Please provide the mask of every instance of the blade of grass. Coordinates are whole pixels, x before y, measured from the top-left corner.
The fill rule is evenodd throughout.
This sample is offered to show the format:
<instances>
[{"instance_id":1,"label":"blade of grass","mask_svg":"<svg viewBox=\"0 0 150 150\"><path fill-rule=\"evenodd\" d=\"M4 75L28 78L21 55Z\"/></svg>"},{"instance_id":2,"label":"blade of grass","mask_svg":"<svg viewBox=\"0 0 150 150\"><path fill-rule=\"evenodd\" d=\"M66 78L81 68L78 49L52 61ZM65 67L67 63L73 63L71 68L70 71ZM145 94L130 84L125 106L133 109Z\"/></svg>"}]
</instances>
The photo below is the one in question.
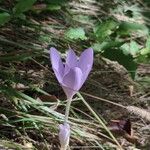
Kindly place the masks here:
<instances>
[{"instance_id":1,"label":"blade of grass","mask_svg":"<svg viewBox=\"0 0 150 150\"><path fill-rule=\"evenodd\" d=\"M99 122L104 128L108 133L110 136L118 146L120 149L121 150L123 150L122 147L117 140L110 131L107 127L99 117L93 110L91 107L85 100L79 92L77 93L78 97L82 99L82 101L85 105L90 111L93 115Z\"/></svg>"},{"instance_id":2,"label":"blade of grass","mask_svg":"<svg viewBox=\"0 0 150 150\"><path fill-rule=\"evenodd\" d=\"M100 100L104 102L106 102L117 106L122 108L126 108L126 107L120 104L110 101L106 99L95 96L84 92L80 92L83 94L89 97Z\"/></svg>"}]
</instances>

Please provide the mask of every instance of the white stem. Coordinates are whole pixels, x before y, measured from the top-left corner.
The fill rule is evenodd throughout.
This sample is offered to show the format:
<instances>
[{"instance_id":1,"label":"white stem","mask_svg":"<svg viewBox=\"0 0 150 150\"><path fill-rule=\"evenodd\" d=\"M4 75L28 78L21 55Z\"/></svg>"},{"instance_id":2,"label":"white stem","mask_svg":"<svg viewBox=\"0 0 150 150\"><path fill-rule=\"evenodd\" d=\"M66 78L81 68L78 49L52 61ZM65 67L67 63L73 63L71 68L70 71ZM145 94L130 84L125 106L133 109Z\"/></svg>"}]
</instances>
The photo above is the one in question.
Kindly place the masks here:
<instances>
[{"instance_id":1,"label":"white stem","mask_svg":"<svg viewBox=\"0 0 150 150\"><path fill-rule=\"evenodd\" d=\"M67 123L69 115L70 107L72 99L73 98L69 98L67 101L66 109L65 114L64 123Z\"/></svg>"},{"instance_id":2,"label":"white stem","mask_svg":"<svg viewBox=\"0 0 150 150\"><path fill-rule=\"evenodd\" d=\"M66 107L64 120L64 124L68 122L69 112L71 104L72 98L73 97L69 98L68 98ZM62 146L62 144L60 150L67 150L68 145L69 141L69 140L68 138L68 143L67 144Z\"/></svg>"},{"instance_id":3,"label":"white stem","mask_svg":"<svg viewBox=\"0 0 150 150\"><path fill-rule=\"evenodd\" d=\"M67 146L65 147L61 147L60 150L67 150Z\"/></svg>"}]
</instances>

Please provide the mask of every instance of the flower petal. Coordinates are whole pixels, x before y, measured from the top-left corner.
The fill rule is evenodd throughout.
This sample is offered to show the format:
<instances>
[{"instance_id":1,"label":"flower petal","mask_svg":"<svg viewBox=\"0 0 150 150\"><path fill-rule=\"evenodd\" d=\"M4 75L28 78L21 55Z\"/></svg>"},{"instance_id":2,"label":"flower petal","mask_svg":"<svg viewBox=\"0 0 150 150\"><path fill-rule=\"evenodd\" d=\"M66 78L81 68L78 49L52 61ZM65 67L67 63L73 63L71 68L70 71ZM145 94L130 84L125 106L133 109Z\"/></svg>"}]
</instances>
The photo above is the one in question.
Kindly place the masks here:
<instances>
[{"instance_id":1,"label":"flower petal","mask_svg":"<svg viewBox=\"0 0 150 150\"><path fill-rule=\"evenodd\" d=\"M67 54L66 63L70 68L73 68L77 66L77 57L75 53L72 49L70 49Z\"/></svg>"},{"instance_id":2,"label":"flower petal","mask_svg":"<svg viewBox=\"0 0 150 150\"><path fill-rule=\"evenodd\" d=\"M64 68L64 72L63 77L67 74L68 74L68 73L70 70L71 68L67 65L69 64L65 64Z\"/></svg>"},{"instance_id":3,"label":"flower petal","mask_svg":"<svg viewBox=\"0 0 150 150\"><path fill-rule=\"evenodd\" d=\"M70 69L70 71L63 77L62 86L64 91L67 96L67 98L72 98L73 95L81 88L82 84L82 77L83 75L81 69L77 67L76 67L72 69Z\"/></svg>"},{"instance_id":4,"label":"flower petal","mask_svg":"<svg viewBox=\"0 0 150 150\"><path fill-rule=\"evenodd\" d=\"M60 83L62 80L63 75L64 71L64 66L60 56L58 52L55 48L51 47L53 48L50 48L50 55L52 67L57 78Z\"/></svg>"},{"instance_id":5,"label":"flower petal","mask_svg":"<svg viewBox=\"0 0 150 150\"><path fill-rule=\"evenodd\" d=\"M85 50L81 55L79 59L78 66L82 71L83 75L83 80L82 78L83 83L84 83L88 76L88 75L92 68L93 64L93 49L91 48L89 48Z\"/></svg>"},{"instance_id":6,"label":"flower petal","mask_svg":"<svg viewBox=\"0 0 150 150\"><path fill-rule=\"evenodd\" d=\"M65 123L66 124L61 124L59 127L59 140L62 148L63 146L64 148L68 146L69 142L70 134L70 128L69 124Z\"/></svg>"}]
</instances>

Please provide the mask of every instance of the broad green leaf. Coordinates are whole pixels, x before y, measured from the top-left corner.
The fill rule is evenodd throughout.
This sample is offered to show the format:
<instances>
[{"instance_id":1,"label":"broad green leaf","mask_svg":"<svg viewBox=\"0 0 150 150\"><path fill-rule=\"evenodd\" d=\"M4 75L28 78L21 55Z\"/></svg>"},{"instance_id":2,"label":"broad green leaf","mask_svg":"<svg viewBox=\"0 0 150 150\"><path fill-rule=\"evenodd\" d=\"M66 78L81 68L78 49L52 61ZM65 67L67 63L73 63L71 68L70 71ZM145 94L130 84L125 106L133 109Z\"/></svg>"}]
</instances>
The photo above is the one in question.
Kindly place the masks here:
<instances>
[{"instance_id":1,"label":"broad green leaf","mask_svg":"<svg viewBox=\"0 0 150 150\"><path fill-rule=\"evenodd\" d=\"M143 35L148 34L149 30L148 29L144 24L132 23L126 22L122 22L120 25L118 30L118 34L127 35L131 34L133 32L137 32L137 31Z\"/></svg>"},{"instance_id":2,"label":"broad green leaf","mask_svg":"<svg viewBox=\"0 0 150 150\"><path fill-rule=\"evenodd\" d=\"M137 56L135 55L139 52L140 48L138 44L134 41L129 42L131 43L126 43L121 46L120 48L123 52L125 55L131 54L133 56Z\"/></svg>"},{"instance_id":3,"label":"broad green leaf","mask_svg":"<svg viewBox=\"0 0 150 150\"><path fill-rule=\"evenodd\" d=\"M134 41L131 41L130 46L130 53L133 57L134 56L139 52L140 48L138 44Z\"/></svg>"},{"instance_id":4,"label":"broad green leaf","mask_svg":"<svg viewBox=\"0 0 150 150\"><path fill-rule=\"evenodd\" d=\"M37 0L19 0L19 2L14 6L13 10L16 15L18 15L29 10L36 1Z\"/></svg>"},{"instance_id":5,"label":"broad green leaf","mask_svg":"<svg viewBox=\"0 0 150 150\"><path fill-rule=\"evenodd\" d=\"M102 48L102 44L98 43L94 43L92 47L95 52L100 53L103 51Z\"/></svg>"},{"instance_id":6,"label":"broad green leaf","mask_svg":"<svg viewBox=\"0 0 150 150\"><path fill-rule=\"evenodd\" d=\"M124 42L120 41L105 41L101 43L94 43L92 47L93 48L95 52L100 53L98 52L102 52L107 49L117 48L121 46Z\"/></svg>"},{"instance_id":7,"label":"broad green leaf","mask_svg":"<svg viewBox=\"0 0 150 150\"><path fill-rule=\"evenodd\" d=\"M65 36L67 38L78 40L77 39L85 40L88 38L85 36L85 32L83 28L79 27L77 28L70 28L70 29L66 31Z\"/></svg>"},{"instance_id":8,"label":"broad green leaf","mask_svg":"<svg viewBox=\"0 0 150 150\"><path fill-rule=\"evenodd\" d=\"M143 48L142 50L141 48L140 54L142 55L146 55L150 53L150 49L148 48Z\"/></svg>"},{"instance_id":9,"label":"broad green leaf","mask_svg":"<svg viewBox=\"0 0 150 150\"><path fill-rule=\"evenodd\" d=\"M16 16L22 20L25 20L26 19L26 15L22 13L20 14L19 14Z\"/></svg>"},{"instance_id":10,"label":"broad green leaf","mask_svg":"<svg viewBox=\"0 0 150 150\"><path fill-rule=\"evenodd\" d=\"M1 13L0 14L0 26L5 24L6 23L10 20L10 14L5 12Z\"/></svg>"},{"instance_id":11,"label":"broad green leaf","mask_svg":"<svg viewBox=\"0 0 150 150\"><path fill-rule=\"evenodd\" d=\"M141 49L139 54L136 60L137 62L142 63L150 63L150 37L149 37L146 42L146 45L144 46L147 46Z\"/></svg>"},{"instance_id":12,"label":"broad green leaf","mask_svg":"<svg viewBox=\"0 0 150 150\"><path fill-rule=\"evenodd\" d=\"M135 58L136 62L141 63L150 64L150 55L139 55L136 59Z\"/></svg>"},{"instance_id":13,"label":"broad green leaf","mask_svg":"<svg viewBox=\"0 0 150 150\"><path fill-rule=\"evenodd\" d=\"M129 43L124 43L126 44L123 44L120 48L123 52L125 55L131 54L130 53L130 48Z\"/></svg>"},{"instance_id":14,"label":"broad green leaf","mask_svg":"<svg viewBox=\"0 0 150 150\"><path fill-rule=\"evenodd\" d=\"M118 49L107 49L107 51L106 49L102 55L107 58L111 60L116 61L120 64L122 65L128 70L132 77L133 78L135 77L135 73L137 68L137 64L134 60L134 58L130 55L125 55L122 50Z\"/></svg>"},{"instance_id":15,"label":"broad green leaf","mask_svg":"<svg viewBox=\"0 0 150 150\"><path fill-rule=\"evenodd\" d=\"M112 30L115 30L117 28L118 24L117 22L113 20L109 20L109 21L104 22L96 26L95 25L94 32L94 33L98 40L103 40L115 31Z\"/></svg>"}]
</instances>

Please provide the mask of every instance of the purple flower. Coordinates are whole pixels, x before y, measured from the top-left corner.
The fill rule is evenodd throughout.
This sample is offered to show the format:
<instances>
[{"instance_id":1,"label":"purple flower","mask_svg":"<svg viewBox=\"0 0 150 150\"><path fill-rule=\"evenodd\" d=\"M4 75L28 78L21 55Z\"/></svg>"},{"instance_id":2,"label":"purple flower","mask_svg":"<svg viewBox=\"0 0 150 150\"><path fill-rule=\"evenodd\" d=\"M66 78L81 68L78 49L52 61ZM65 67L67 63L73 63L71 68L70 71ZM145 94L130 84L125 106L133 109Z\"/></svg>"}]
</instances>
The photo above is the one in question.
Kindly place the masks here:
<instances>
[{"instance_id":1,"label":"purple flower","mask_svg":"<svg viewBox=\"0 0 150 150\"><path fill-rule=\"evenodd\" d=\"M80 89L87 78L90 71L91 71L93 63L93 49L91 48L85 50L78 59L76 55L73 50L69 50L67 55L66 62L63 64L62 60L58 52L54 47L50 48L50 55L52 66L53 69L57 79L61 85L68 99L73 97L76 92Z\"/></svg>"},{"instance_id":2,"label":"purple flower","mask_svg":"<svg viewBox=\"0 0 150 150\"><path fill-rule=\"evenodd\" d=\"M69 124L65 123L63 125L62 123L59 127L59 138L60 144L62 149L66 149L69 144L70 132L70 128Z\"/></svg>"}]
</instances>

